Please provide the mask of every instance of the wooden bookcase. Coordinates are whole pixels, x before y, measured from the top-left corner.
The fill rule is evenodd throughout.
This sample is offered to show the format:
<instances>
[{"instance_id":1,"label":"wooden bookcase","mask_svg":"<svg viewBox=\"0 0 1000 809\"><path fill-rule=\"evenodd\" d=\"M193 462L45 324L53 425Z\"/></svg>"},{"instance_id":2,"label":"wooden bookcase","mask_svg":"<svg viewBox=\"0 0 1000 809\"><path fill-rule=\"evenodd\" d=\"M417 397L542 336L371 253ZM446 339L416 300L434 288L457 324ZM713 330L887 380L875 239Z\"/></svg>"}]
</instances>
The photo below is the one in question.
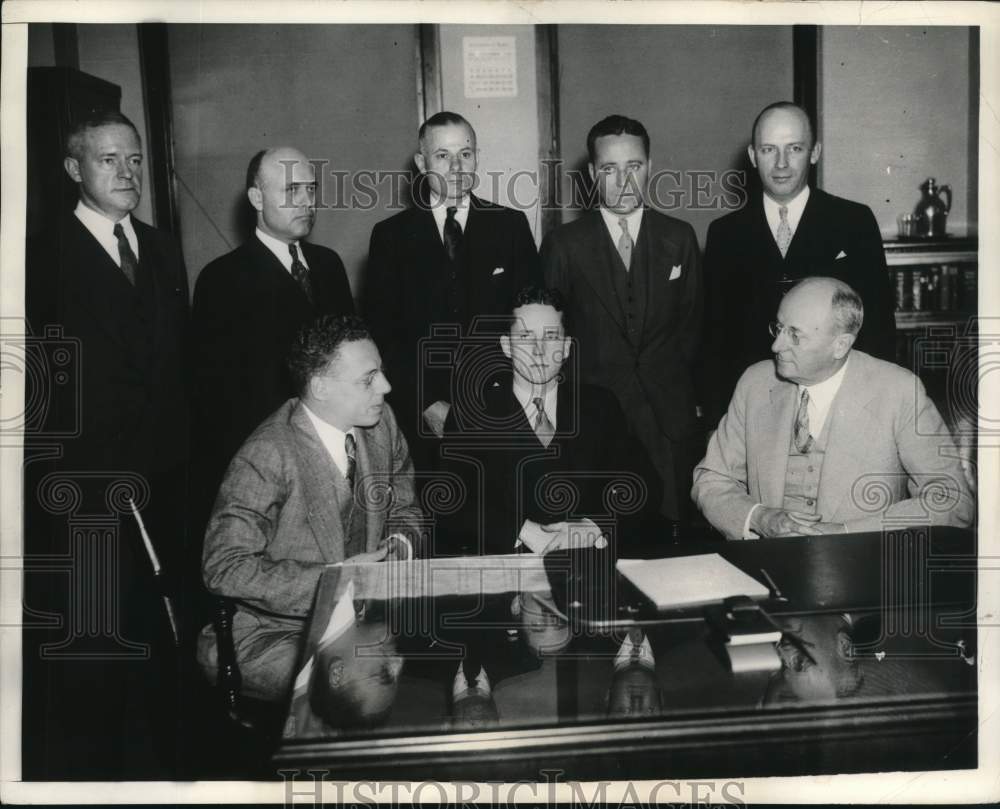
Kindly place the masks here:
<instances>
[{"instance_id":1,"label":"wooden bookcase","mask_svg":"<svg viewBox=\"0 0 1000 809\"><path fill-rule=\"evenodd\" d=\"M959 444L974 440L977 417L978 353L978 247L976 238L950 238L939 240L893 240L884 242L887 263L896 293L897 361L919 376Z\"/></svg>"}]
</instances>

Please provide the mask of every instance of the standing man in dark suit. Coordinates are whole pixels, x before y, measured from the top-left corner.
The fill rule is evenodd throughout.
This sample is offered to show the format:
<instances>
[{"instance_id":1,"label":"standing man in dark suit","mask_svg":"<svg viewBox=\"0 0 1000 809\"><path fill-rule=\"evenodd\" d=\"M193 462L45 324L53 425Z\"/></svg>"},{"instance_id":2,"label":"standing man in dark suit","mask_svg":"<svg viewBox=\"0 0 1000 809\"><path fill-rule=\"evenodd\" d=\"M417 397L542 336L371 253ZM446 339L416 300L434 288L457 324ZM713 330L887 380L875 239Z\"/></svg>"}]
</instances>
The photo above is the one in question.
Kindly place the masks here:
<instances>
[{"instance_id":1,"label":"standing man in dark suit","mask_svg":"<svg viewBox=\"0 0 1000 809\"><path fill-rule=\"evenodd\" d=\"M877 222L869 207L808 187L809 167L818 162L822 148L806 112L792 103L780 102L767 106L754 121L748 155L760 178L763 192L752 195L746 206L713 222L708 231L705 254L706 306L703 399L711 427L725 411L741 373L755 362L770 358L770 337L766 329L784 294L800 279L811 275L838 278L858 292L864 304L865 320L856 348L887 361L895 360L895 326L893 293Z\"/></svg>"},{"instance_id":2,"label":"standing man in dark suit","mask_svg":"<svg viewBox=\"0 0 1000 809\"><path fill-rule=\"evenodd\" d=\"M692 364L700 341L703 292L699 251L691 225L643 206L649 168L649 135L640 122L614 114L597 123L588 133L589 173L597 188L601 207L549 233L540 252L547 285L562 290L577 338L580 375L583 382L603 386L616 395L626 418L618 430L632 432L645 447L662 480L662 515L680 523L685 519L692 468L700 455Z\"/></svg>"},{"instance_id":3,"label":"standing man in dark suit","mask_svg":"<svg viewBox=\"0 0 1000 809\"><path fill-rule=\"evenodd\" d=\"M515 292L535 278L537 257L535 246L525 213L483 200L472 194L478 161L475 131L461 115L443 111L429 118L419 129L419 149L414 158L428 198L417 206L378 223L371 234L365 309L375 335L385 354L386 366L396 391L392 399L402 428L410 441L418 467L430 457L426 437L441 435L451 401L451 368L425 368L422 343L436 326L454 326L461 330L451 342L457 354L458 337L467 334L476 316L504 316ZM439 335L437 343L448 342Z\"/></svg>"},{"instance_id":4,"label":"standing man in dark suit","mask_svg":"<svg viewBox=\"0 0 1000 809\"><path fill-rule=\"evenodd\" d=\"M41 339L50 328L61 329L58 340L75 347L75 362L57 361L42 397L52 391L50 424L76 427L61 441L39 485L37 461L27 468L25 553L67 559L74 575L27 577L27 606L57 613L62 624L49 634L39 629L25 630L25 775L32 779L82 778L86 780L175 777L173 735L177 712L176 676L169 625L128 500L139 508L164 568L173 573L183 540L189 419L185 367L188 297L186 274L178 244L166 233L143 224L131 216L141 197L143 151L133 122L118 112L103 112L73 125L67 139L64 168L80 191L75 211L59 218L26 252L26 305L31 331Z\"/></svg>"},{"instance_id":5,"label":"standing man in dark suit","mask_svg":"<svg viewBox=\"0 0 1000 809\"><path fill-rule=\"evenodd\" d=\"M260 422L295 393L285 365L286 354L299 328L320 314L354 314L354 305L344 266L336 251L302 241L310 234L315 218L316 184L315 169L302 152L289 147L275 147L256 153L247 168L246 195L256 214L256 232L238 248L208 264L197 279L193 307L197 392L197 435L206 483L198 488L212 499L231 457Z\"/></svg>"}]
</instances>

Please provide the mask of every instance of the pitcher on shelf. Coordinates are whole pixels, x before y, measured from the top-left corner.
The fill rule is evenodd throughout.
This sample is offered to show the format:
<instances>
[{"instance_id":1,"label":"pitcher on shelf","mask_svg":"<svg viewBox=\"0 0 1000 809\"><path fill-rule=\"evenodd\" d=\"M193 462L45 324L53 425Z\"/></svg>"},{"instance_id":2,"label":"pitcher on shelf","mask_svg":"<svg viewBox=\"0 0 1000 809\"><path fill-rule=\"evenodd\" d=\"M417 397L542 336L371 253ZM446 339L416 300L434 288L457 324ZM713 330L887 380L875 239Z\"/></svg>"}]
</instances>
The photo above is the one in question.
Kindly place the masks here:
<instances>
[{"instance_id":1,"label":"pitcher on shelf","mask_svg":"<svg viewBox=\"0 0 1000 809\"><path fill-rule=\"evenodd\" d=\"M922 196L915 209L914 214L917 220L917 235L926 238L942 238L946 237L947 216L952 204L952 191L949 185L936 186L936 178L930 177L920 186ZM948 198L946 204L941 198L942 193Z\"/></svg>"}]
</instances>

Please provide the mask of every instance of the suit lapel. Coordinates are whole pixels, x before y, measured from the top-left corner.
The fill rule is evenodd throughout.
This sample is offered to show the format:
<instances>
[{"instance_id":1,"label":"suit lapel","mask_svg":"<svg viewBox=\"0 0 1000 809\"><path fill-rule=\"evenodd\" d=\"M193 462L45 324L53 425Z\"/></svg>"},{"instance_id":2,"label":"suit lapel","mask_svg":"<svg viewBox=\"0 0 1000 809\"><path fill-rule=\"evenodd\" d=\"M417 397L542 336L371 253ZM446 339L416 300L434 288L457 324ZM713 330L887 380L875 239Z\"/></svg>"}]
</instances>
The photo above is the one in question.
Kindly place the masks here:
<instances>
[{"instance_id":1,"label":"suit lapel","mask_svg":"<svg viewBox=\"0 0 1000 809\"><path fill-rule=\"evenodd\" d=\"M301 303L302 307L309 307L309 303L300 285L285 268L274 253L254 234L247 242L254 262L262 275L264 283L272 287L284 288L292 292ZM310 268L314 267L310 262ZM305 260L309 261L308 255Z\"/></svg>"},{"instance_id":2,"label":"suit lapel","mask_svg":"<svg viewBox=\"0 0 1000 809\"><path fill-rule=\"evenodd\" d=\"M768 223L763 204L763 191L756 199L750 212L751 219L750 223L753 233L752 243L764 246L760 257L764 267L779 266L784 261Z\"/></svg>"},{"instance_id":3,"label":"suit lapel","mask_svg":"<svg viewBox=\"0 0 1000 809\"><path fill-rule=\"evenodd\" d=\"M602 258L609 254L613 258L618 249L612 242L600 211L595 210L585 214L588 218L587 226L579 245L580 254L585 257L575 268L594 291L597 300L605 309L621 331L625 339L628 340L624 314L611 274L616 269Z\"/></svg>"},{"instance_id":4,"label":"suit lapel","mask_svg":"<svg viewBox=\"0 0 1000 809\"><path fill-rule=\"evenodd\" d=\"M357 471L356 469L358 507L363 509L366 521L366 551L372 551L376 549L383 536L386 515L390 512L393 498L392 484L389 474L392 453L384 423L380 421L376 426L365 429L356 429L357 445Z\"/></svg>"},{"instance_id":5,"label":"suit lapel","mask_svg":"<svg viewBox=\"0 0 1000 809\"><path fill-rule=\"evenodd\" d=\"M79 220L72 213L66 225L67 231L66 238L59 243L70 246L64 264L70 270L63 274L63 281L77 302L93 315L92 322L125 348L129 348L126 326L134 310L134 290L121 271L100 244Z\"/></svg>"},{"instance_id":6,"label":"suit lapel","mask_svg":"<svg viewBox=\"0 0 1000 809\"><path fill-rule=\"evenodd\" d=\"M874 443L873 433L876 423L868 406L875 396L879 386L866 372L863 358L856 353L851 355L843 381L828 413L829 427L823 466L818 509L824 520L830 521L838 511L845 498L852 495L858 471L866 469L864 449Z\"/></svg>"},{"instance_id":7,"label":"suit lapel","mask_svg":"<svg viewBox=\"0 0 1000 809\"><path fill-rule=\"evenodd\" d=\"M793 266L797 260L805 260L806 254L810 247L815 247L813 234L822 226L821 215L816 208L821 207L818 197L820 193L817 189L810 189L809 197L806 204L785 258L786 262Z\"/></svg>"},{"instance_id":8,"label":"suit lapel","mask_svg":"<svg viewBox=\"0 0 1000 809\"><path fill-rule=\"evenodd\" d=\"M759 415L757 427L759 436L774 436L775 440L764 440L759 443L760 451L757 457L758 477L762 502L781 503L783 499L789 447L791 439L797 389L796 385L776 379L770 391L770 407L763 410Z\"/></svg>"},{"instance_id":9,"label":"suit lapel","mask_svg":"<svg viewBox=\"0 0 1000 809\"><path fill-rule=\"evenodd\" d=\"M315 540L326 562L332 563L344 560L344 534L340 516L340 504L336 486L334 482L336 470L332 460L322 443L301 403L297 403L289 417L294 430L296 455L307 506L308 520Z\"/></svg>"}]
</instances>

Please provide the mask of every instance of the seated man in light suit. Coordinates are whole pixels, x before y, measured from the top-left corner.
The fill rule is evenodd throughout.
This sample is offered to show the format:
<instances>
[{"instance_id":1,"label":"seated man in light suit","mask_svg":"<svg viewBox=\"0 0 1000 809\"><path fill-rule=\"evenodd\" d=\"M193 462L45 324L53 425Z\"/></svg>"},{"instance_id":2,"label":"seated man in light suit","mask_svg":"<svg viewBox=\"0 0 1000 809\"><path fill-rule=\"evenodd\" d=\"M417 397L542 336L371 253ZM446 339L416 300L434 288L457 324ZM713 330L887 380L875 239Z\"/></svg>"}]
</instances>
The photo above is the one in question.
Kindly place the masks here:
<instances>
[{"instance_id":1,"label":"seated man in light suit","mask_svg":"<svg viewBox=\"0 0 1000 809\"><path fill-rule=\"evenodd\" d=\"M360 317L327 315L304 327L292 347L287 364L301 396L287 401L252 434L231 462L221 487L207 528L203 558L203 577L210 592L240 600L232 623L235 651L246 695L276 701L288 694L306 620L323 567L341 561L368 562L407 556L418 549L420 511L413 498L413 469L407 445L384 398L391 388L382 370L379 352ZM212 677L217 664L213 629L207 626L199 638L198 659Z\"/></svg>"},{"instance_id":2,"label":"seated man in light suit","mask_svg":"<svg viewBox=\"0 0 1000 809\"><path fill-rule=\"evenodd\" d=\"M710 440L706 456L695 469L692 496L709 522L729 539L881 530L884 520L968 526L976 512L956 450L921 382L910 371L851 349L864 317L861 299L848 285L835 279L814 277L802 280L782 299L772 331L774 359L753 364L741 377L727 411Z\"/></svg>"}]
</instances>

